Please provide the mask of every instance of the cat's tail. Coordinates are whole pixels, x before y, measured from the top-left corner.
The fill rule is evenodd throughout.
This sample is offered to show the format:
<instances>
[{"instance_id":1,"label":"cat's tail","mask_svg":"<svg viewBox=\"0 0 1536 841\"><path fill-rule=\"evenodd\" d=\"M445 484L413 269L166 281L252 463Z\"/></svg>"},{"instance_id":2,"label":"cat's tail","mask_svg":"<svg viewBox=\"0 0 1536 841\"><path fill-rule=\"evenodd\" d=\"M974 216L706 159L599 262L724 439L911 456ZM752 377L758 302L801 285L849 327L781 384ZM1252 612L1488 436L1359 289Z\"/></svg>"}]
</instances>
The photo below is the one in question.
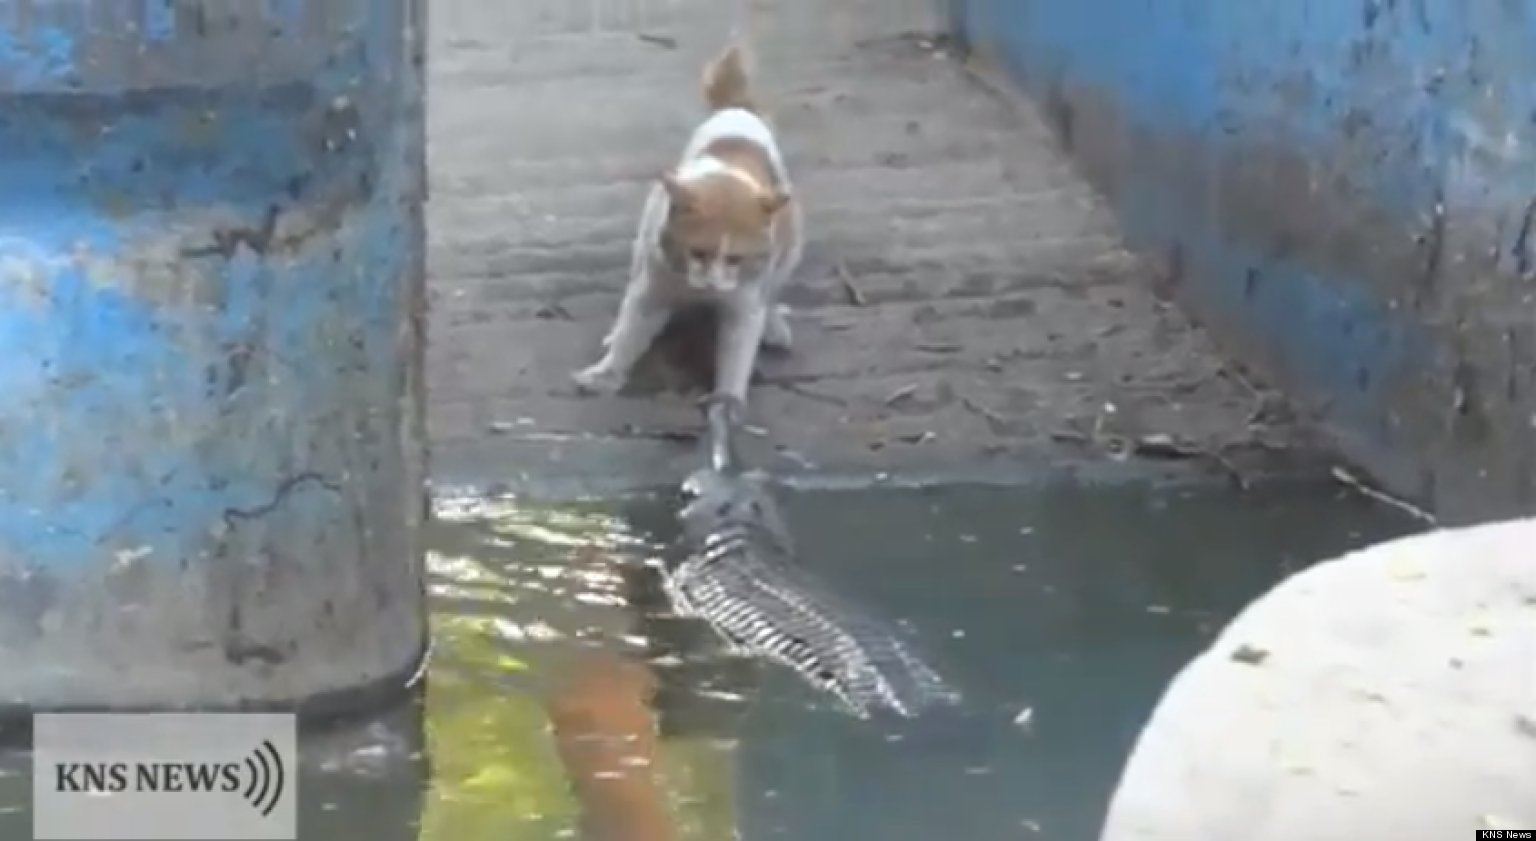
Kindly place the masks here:
<instances>
[{"instance_id":1,"label":"cat's tail","mask_svg":"<svg viewBox=\"0 0 1536 841\"><path fill-rule=\"evenodd\" d=\"M714 111L736 108L757 112L757 107L750 90L747 56L741 38L735 38L722 52L706 65L703 74L703 92L707 105Z\"/></svg>"}]
</instances>

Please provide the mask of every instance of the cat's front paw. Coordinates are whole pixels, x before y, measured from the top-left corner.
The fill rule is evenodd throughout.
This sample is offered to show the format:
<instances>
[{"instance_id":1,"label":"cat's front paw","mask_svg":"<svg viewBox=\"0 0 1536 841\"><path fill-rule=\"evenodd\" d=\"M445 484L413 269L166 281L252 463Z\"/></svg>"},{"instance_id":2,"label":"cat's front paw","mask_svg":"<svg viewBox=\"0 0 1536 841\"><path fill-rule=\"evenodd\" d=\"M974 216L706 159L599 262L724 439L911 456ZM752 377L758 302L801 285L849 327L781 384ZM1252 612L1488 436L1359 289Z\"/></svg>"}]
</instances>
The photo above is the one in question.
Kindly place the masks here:
<instances>
[{"instance_id":1,"label":"cat's front paw","mask_svg":"<svg viewBox=\"0 0 1536 841\"><path fill-rule=\"evenodd\" d=\"M609 395L617 393L624 384L625 375L600 362L572 373L572 379L581 392L596 395Z\"/></svg>"},{"instance_id":2,"label":"cat's front paw","mask_svg":"<svg viewBox=\"0 0 1536 841\"><path fill-rule=\"evenodd\" d=\"M762 345L767 348L787 352L793 348L793 332L788 322L788 307L780 305L772 310L765 323L762 339Z\"/></svg>"}]
</instances>

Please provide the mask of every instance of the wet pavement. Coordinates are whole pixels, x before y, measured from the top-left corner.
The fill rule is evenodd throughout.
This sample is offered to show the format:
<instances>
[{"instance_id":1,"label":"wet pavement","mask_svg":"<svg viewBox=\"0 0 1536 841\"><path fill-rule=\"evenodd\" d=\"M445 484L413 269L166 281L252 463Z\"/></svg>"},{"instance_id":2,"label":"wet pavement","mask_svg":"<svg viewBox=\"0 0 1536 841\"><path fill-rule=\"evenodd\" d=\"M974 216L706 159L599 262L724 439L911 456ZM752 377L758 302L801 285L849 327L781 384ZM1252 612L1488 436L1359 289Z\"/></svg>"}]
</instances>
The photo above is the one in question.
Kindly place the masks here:
<instances>
[{"instance_id":1,"label":"wet pavement","mask_svg":"<svg viewBox=\"0 0 1536 841\"><path fill-rule=\"evenodd\" d=\"M793 492L784 501L806 564L862 607L902 621L932 664L966 696L954 712L912 721L858 721L781 669L732 659L700 625L671 616L656 592L653 567L671 534L668 509L655 498L543 505L487 500L444 502L431 545L435 654L421 703L390 716L306 739L307 761L300 790L303 840L542 841L579 837L569 741L549 726L570 708L561 699L576 675L599 689L587 699L596 717L622 712L628 676L645 675L646 722L654 712L661 733L649 760L659 816L670 833L630 837L721 840L735 828L745 840L839 841L845 838L1092 841L1123 759L1166 682L1229 617L1287 572L1343 550L1416 529L1393 512L1336 487L1268 484L1241 495L1219 487L1166 488L1132 485ZM0 778L0 840L30 838L25 775Z\"/></svg>"}]
</instances>

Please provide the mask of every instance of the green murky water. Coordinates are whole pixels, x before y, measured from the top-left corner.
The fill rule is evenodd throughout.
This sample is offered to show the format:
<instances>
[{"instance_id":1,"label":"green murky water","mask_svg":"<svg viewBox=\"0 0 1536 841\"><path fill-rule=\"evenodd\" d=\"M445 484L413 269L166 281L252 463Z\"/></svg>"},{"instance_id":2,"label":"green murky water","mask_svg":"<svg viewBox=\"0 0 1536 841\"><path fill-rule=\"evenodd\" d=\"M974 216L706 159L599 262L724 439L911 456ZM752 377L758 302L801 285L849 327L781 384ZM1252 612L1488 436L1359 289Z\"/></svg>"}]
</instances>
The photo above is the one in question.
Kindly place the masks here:
<instances>
[{"instance_id":1,"label":"green murky water","mask_svg":"<svg viewBox=\"0 0 1536 841\"><path fill-rule=\"evenodd\" d=\"M1124 757L1167 681L1233 613L1283 575L1312 561L1414 528L1391 512L1330 488L1288 486L1235 495L1227 490L1174 492L1135 487L786 493L786 509L804 557L837 591L909 626L932 664L966 695L963 708L931 719L892 724L849 718L785 672L728 658L702 627L667 615L651 567L669 533L669 511L655 500L539 507L485 500L444 503L434 532L431 574L436 640L432 670L419 701L377 721L308 739L301 789L301 837L307 841L538 841L584 837L572 773L601 813L633 819L626 839L968 841L1031 838L1092 841ZM0 782L0 839L31 839L24 764ZM653 719L660 725L657 740L601 741L595 734Z\"/></svg>"}]
</instances>

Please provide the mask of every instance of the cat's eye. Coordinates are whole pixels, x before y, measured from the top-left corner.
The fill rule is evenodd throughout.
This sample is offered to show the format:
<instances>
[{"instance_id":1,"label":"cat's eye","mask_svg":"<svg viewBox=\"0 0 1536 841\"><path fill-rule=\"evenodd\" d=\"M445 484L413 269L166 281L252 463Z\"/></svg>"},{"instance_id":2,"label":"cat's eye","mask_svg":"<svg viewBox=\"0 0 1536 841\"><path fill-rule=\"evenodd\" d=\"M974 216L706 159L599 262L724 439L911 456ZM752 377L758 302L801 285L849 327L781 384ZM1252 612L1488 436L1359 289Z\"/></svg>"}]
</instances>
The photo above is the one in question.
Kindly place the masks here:
<instances>
[{"instance_id":1,"label":"cat's eye","mask_svg":"<svg viewBox=\"0 0 1536 841\"><path fill-rule=\"evenodd\" d=\"M709 261L710 255L707 251L698 249L689 250L689 256L692 260L703 263Z\"/></svg>"},{"instance_id":2,"label":"cat's eye","mask_svg":"<svg viewBox=\"0 0 1536 841\"><path fill-rule=\"evenodd\" d=\"M728 255L723 258L723 262L728 266L733 267L739 267L742 263L744 258L739 255Z\"/></svg>"}]
</instances>

